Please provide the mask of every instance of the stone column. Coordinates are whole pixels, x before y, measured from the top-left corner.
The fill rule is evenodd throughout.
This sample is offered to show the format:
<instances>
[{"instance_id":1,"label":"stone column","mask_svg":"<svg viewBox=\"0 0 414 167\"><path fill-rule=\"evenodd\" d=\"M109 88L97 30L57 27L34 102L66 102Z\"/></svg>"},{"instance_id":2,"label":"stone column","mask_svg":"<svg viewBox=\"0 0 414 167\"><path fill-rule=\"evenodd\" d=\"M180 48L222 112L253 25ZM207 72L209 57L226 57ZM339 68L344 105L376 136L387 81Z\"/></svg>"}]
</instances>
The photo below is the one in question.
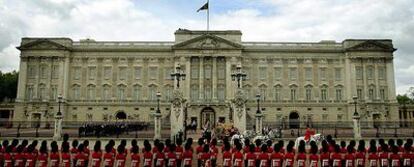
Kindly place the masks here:
<instances>
[{"instance_id":1,"label":"stone column","mask_svg":"<svg viewBox=\"0 0 414 167\"><path fill-rule=\"evenodd\" d=\"M353 127L354 139L356 140L361 139L361 129L360 120L360 116L358 115L354 115L353 118Z\"/></svg>"},{"instance_id":2,"label":"stone column","mask_svg":"<svg viewBox=\"0 0 414 167\"><path fill-rule=\"evenodd\" d=\"M263 124L263 114L261 113L256 113L255 116L255 131L257 135L264 135L262 134Z\"/></svg>"},{"instance_id":3,"label":"stone column","mask_svg":"<svg viewBox=\"0 0 414 167\"><path fill-rule=\"evenodd\" d=\"M161 139L161 113L159 113L155 112L154 115L154 139Z\"/></svg>"},{"instance_id":4,"label":"stone column","mask_svg":"<svg viewBox=\"0 0 414 167\"><path fill-rule=\"evenodd\" d=\"M212 100L215 101L217 100L217 57L213 57L213 61L212 74Z\"/></svg>"},{"instance_id":5,"label":"stone column","mask_svg":"<svg viewBox=\"0 0 414 167\"><path fill-rule=\"evenodd\" d=\"M16 102L21 102L25 101L26 95L25 97L26 91L26 79L28 74L27 73L27 66L28 58L24 57L21 57L21 61L20 63L18 81L19 79L17 90L18 88Z\"/></svg>"},{"instance_id":6,"label":"stone column","mask_svg":"<svg viewBox=\"0 0 414 167\"><path fill-rule=\"evenodd\" d=\"M62 115L58 113L57 115L56 113L55 120L54 133L53 140L60 140L62 136L62 120L63 116Z\"/></svg>"}]
</instances>

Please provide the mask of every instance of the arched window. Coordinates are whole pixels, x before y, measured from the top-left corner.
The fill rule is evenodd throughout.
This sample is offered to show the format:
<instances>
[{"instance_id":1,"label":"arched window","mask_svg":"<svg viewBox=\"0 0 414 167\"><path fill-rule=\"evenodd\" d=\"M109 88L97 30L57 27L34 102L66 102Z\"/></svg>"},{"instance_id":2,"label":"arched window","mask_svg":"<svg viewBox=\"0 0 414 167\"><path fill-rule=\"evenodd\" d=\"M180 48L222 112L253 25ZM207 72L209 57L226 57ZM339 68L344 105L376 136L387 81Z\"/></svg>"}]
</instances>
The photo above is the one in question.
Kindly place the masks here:
<instances>
[{"instance_id":1,"label":"arched window","mask_svg":"<svg viewBox=\"0 0 414 167\"><path fill-rule=\"evenodd\" d=\"M210 85L206 85L204 89L205 89L204 96L205 94L205 100L211 100L212 93L211 92L211 86Z\"/></svg>"},{"instance_id":2,"label":"arched window","mask_svg":"<svg viewBox=\"0 0 414 167\"><path fill-rule=\"evenodd\" d=\"M297 86L296 85L292 85L291 87L290 85L290 100L292 101L296 101L297 99Z\"/></svg>"},{"instance_id":3,"label":"arched window","mask_svg":"<svg viewBox=\"0 0 414 167\"><path fill-rule=\"evenodd\" d=\"M335 87L335 97L336 101L341 101L343 96L342 93L343 95L343 86L341 85L339 85Z\"/></svg>"}]
</instances>

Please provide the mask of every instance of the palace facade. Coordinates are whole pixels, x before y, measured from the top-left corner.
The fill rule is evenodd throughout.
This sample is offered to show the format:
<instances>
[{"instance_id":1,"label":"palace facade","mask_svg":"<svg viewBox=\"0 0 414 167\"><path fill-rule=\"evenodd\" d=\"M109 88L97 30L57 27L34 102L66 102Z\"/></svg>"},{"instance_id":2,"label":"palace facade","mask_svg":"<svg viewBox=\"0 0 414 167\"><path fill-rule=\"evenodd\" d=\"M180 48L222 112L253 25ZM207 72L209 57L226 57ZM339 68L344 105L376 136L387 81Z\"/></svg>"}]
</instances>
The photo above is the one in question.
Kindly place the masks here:
<instances>
[{"instance_id":1,"label":"palace facade","mask_svg":"<svg viewBox=\"0 0 414 167\"><path fill-rule=\"evenodd\" d=\"M15 106L14 120L27 121L51 121L60 107L65 121L113 121L123 119L137 121L153 122L153 114L157 108L157 92L161 92L160 107L163 120L169 120L173 92L178 81L172 79L171 74L179 66L186 75L185 80L180 80L180 88L186 100L187 122L197 121L199 127L208 122L214 124L219 121L229 123L232 119L232 110L230 102L234 98L238 83L230 78L238 66L248 77L239 83L247 99L246 106L246 113L247 124L253 124L257 108L256 95L260 93L260 109L264 116L264 125L278 123L289 126L303 126L319 122L344 122L351 121L355 108L353 97L358 97L356 108L362 120L373 121L399 121L398 105L396 99L393 57L394 48L391 40L363 39L348 39L341 42L323 41L310 43L296 42L245 42L241 40L242 35L241 31L195 31L180 29L175 32L175 41L162 42L152 41L131 42L127 41L95 41L91 39L74 41L69 38L22 38L21 46L17 47L21 52L20 71L18 86L18 93ZM59 108L58 96L63 96L63 101Z\"/></svg>"}]
</instances>

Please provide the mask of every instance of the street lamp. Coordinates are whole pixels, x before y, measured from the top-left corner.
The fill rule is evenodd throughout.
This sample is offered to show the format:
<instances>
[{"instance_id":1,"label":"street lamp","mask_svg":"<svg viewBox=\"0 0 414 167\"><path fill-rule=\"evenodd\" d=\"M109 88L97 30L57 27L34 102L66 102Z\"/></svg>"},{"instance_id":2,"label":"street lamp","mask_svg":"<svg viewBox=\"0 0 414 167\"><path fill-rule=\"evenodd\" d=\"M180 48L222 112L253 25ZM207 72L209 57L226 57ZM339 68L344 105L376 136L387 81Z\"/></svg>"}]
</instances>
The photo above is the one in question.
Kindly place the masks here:
<instances>
[{"instance_id":1,"label":"street lamp","mask_svg":"<svg viewBox=\"0 0 414 167\"><path fill-rule=\"evenodd\" d=\"M160 103L161 93L159 92L156 93L157 101L157 108L156 113L158 114L162 113L160 111Z\"/></svg>"},{"instance_id":2,"label":"street lamp","mask_svg":"<svg viewBox=\"0 0 414 167\"><path fill-rule=\"evenodd\" d=\"M256 114L261 114L260 105L260 99L261 95L259 94L256 95L257 105L257 109Z\"/></svg>"},{"instance_id":3,"label":"street lamp","mask_svg":"<svg viewBox=\"0 0 414 167\"><path fill-rule=\"evenodd\" d=\"M58 97L58 111L56 115L58 116L62 116L61 109L61 103L63 102L63 98L60 94Z\"/></svg>"},{"instance_id":4,"label":"street lamp","mask_svg":"<svg viewBox=\"0 0 414 167\"><path fill-rule=\"evenodd\" d=\"M170 74L173 80L175 79L177 82L177 88L181 87L180 86L180 80L185 80L186 75L182 69L181 71L181 67L179 63L176 68L175 72L174 72Z\"/></svg>"},{"instance_id":5,"label":"street lamp","mask_svg":"<svg viewBox=\"0 0 414 167\"><path fill-rule=\"evenodd\" d=\"M242 73L241 66L239 63L236 67L236 71L231 74L231 77L233 81L235 81L237 80L238 89L239 88L241 87L241 81L245 81L247 77L247 74L243 72Z\"/></svg>"},{"instance_id":6,"label":"street lamp","mask_svg":"<svg viewBox=\"0 0 414 167\"><path fill-rule=\"evenodd\" d=\"M353 100L354 102L353 103L355 108L353 116L359 116L358 112L357 111L357 101L358 97L357 96L353 96Z\"/></svg>"}]
</instances>

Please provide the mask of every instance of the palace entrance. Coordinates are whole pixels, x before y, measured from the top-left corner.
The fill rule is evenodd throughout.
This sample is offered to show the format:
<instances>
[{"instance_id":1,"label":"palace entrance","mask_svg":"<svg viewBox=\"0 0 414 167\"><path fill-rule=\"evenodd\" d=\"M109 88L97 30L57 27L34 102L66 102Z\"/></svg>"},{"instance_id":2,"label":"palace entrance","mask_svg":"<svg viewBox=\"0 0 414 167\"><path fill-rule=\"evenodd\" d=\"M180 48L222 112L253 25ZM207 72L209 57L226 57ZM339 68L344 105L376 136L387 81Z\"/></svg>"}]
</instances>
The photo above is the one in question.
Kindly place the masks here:
<instances>
[{"instance_id":1,"label":"palace entrance","mask_svg":"<svg viewBox=\"0 0 414 167\"><path fill-rule=\"evenodd\" d=\"M289 128L293 129L298 128L300 127L300 123L299 114L296 112L291 112L289 115Z\"/></svg>"},{"instance_id":2,"label":"palace entrance","mask_svg":"<svg viewBox=\"0 0 414 167\"><path fill-rule=\"evenodd\" d=\"M210 129L214 127L215 127L216 117L214 109L210 107L207 107L202 109L200 119L201 117L201 124L200 122L201 128L206 128Z\"/></svg>"},{"instance_id":3,"label":"palace entrance","mask_svg":"<svg viewBox=\"0 0 414 167\"><path fill-rule=\"evenodd\" d=\"M125 112L121 111L119 111L118 113L117 111L116 118L116 119L121 120L123 120L127 118L127 116Z\"/></svg>"}]
</instances>

